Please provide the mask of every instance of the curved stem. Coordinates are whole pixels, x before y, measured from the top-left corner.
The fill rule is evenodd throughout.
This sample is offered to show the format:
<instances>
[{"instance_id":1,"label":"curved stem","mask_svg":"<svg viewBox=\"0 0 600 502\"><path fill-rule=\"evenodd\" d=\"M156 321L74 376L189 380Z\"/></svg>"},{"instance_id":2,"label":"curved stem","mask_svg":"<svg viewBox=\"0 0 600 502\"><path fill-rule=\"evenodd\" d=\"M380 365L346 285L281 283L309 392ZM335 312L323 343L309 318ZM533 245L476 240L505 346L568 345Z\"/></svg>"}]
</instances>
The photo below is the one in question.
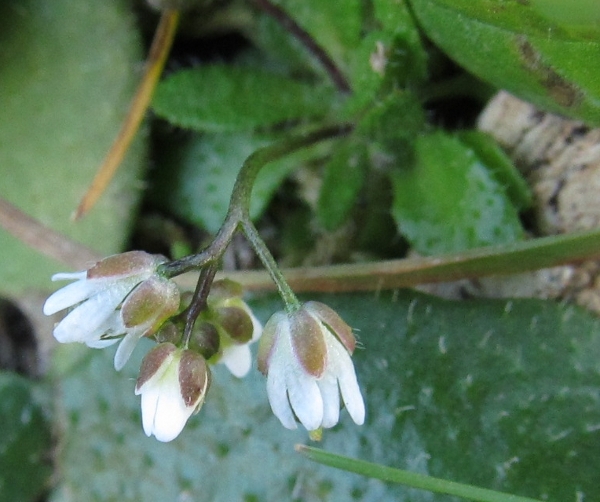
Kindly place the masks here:
<instances>
[{"instance_id":1,"label":"curved stem","mask_svg":"<svg viewBox=\"0 0 600 502\"><path fill-rule=\"evenodd\" d=\"M184 347L188 347L193 328L196 320L200 313L206 309L208 295L217 270L216 264L213 263L202 269L198 281L192 300L187 308L181 315L185 320L185 326L183 336Z\"/></svg>"},{"instance_id":2,"label":"curved stem","mask_svg":"<svg viewBox=\"0 0 600 502\"><path fill-rule=\"evenodd\" d=\"M202 252L159 266L159 273L167 277L173 277L190 270L199 268L218 259L222 254L242 222L249 219L249 209L253 185L260 170L268 163L279 159L297 150L314 144L320 141L348 134L353 129L350 123L326 127L318 130L289 137L281 141L258 150L248 157L241 168L234 185L227 215L224 222L212 243Z\"/></svg>"},{"instance_id":3,"label":"curved stem","mask_svg":"<svg viewBox=\"0 0 600 502\"><path fill-rule=\"evenodd\" d=\"M252 246L261 261L267 270L285 304L288 313L292 313L300 309L300 303L292 290L286 281L269 250L260 236L256 228L248 218L241 222L242 231Z\"/></svg>"}]
</instances>

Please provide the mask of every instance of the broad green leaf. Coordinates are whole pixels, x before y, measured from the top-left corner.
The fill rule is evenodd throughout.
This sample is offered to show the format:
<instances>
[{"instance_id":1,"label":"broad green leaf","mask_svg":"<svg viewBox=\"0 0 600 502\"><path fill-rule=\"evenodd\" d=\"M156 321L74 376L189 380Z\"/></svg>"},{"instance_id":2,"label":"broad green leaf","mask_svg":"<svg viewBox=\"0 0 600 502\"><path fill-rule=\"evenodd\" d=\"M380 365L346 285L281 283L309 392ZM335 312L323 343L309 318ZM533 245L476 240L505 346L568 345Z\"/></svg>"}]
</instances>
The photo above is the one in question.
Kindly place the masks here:
<instances>
[{"instance_id":1,"label":"broad green leaf","mask_svg":"<svg viewBox=\"0 0 600 502\"><path fill-rule=\"evenodd\" d=\"M83 221L73 224L70 217L119 130L139 76L136 70L142 58L140 40L129 2L122 0L95 2L75 2L61 0L45 3L27 0L11 0L0 3L0 99L0 196L49 226L105 254L120 251L128 234L131 213L139 197L138 178L145 159L145 146L143 138L134 143L118 175L95 209ZM49 275L65 268L23 245L0 228L0 246L3 258L0 265L0 292L15 294L28 287L49 287Z\"/></svg>"},{"instance_id":2,"label":"broad green leaf","mask_svg":"<svg viewBox=\"0 0 600 502\"><path fill-rule=\"evenodd\" d=\"M342 409L340 426L326 431L320 447L335 453L442 478L544 500L597 500L600 496L597 480L600 412L600 320L576 308L538 301L445 301L409 291L389 293L319 296L315 298L332 306L356 330L362 348L355 353L356 370L368 406L365 426L355 426ZM133 395L136 373L142 353L148 350L151 344L141 344L121 375L112 369L112 352L64 346L55 354L55 365L62 367L58 382L63 436L59 448L60 482L50 501L120 501L188 499L214 502L238 500L369 501L394 500L448 502L455 499L388 484L314 465L293 452L293 444L307 441L306 432L285 430L272 415L266 398L265 379L254 370L243 380L234 379L219 365L203 410L191 419L179 438L167 445L145 437L140 426L139 398ZM251 302L263 323L271 313L282 308L280 300L270 295Z\"/></svg>"},{"instance_id":3,"label":"broad green leaf","mask_svg":"<svg viewBox=\"0 0 600 502\"><path fill-rule=\"evenodd\" d=\"M530 189L527 183L510 158L500 147L492 137L480 131L471 130L459 132L458 136L461 142L471 148L490 171L496 180L504 189L510 200L519 211L527 209L532 205L533 197Z\"/></svg>"},{"instance_id":4,"label":"broad green leaf","mask_svg":"<svg viewBox=\"0 0 600 502\"><path fill-rule=\"evenodd\" d=\"M466 0L411 0L414 10L427 35L451 57L468 70L485 80L541 107L551 111L584 120L591 124L600 124L600 71L596 63L600 57L600 43L597 36L591 39L571 36L533 11L528 3L513 1L487 0L479 2L470 2Z\"/></svg>"},{"instance_id":5,"label":"broad green leaf","mask_svg":"<svg viewBox=\"0 0 600 502\"><path fill-rule=\"evenodd\" d=\"M307 119L320 117L327 113L332 97L331 89L300 82L278 74L256 69L227 66L203 66L198 68L179 71L167 78L159 84L153 100L153 108L156 113L170 122L181 127L208 132L228 132L243 131L273 126L289 120Z\"/></svg>"},{"instance_id":6,"label":"broad green leaf","mask_svg":"<svg viewBox=\"0 0 600 502\"><path fill-rule=\"evenodd\" d=\"M349 143L340 146L326 165L317 206L317 217L324 228L331 231L337 229L347 218L355 205L360 191L366 180L368 165L368 157L365 144L359 142L354 144L351 138Z\"/></svg>"},{"instance_id":7,"label":"broad green leaf","mask_svg":"<svg viewBox=\"0 0 600 502\"><path fill-rule=\"evenodd\" d=\"M52 474L51 451L53 445L51 421L47 414L48 401L43 397L40 385L13 373L0 372L0 423L2 423L2 434L0 434L0 500L8 502L13 501L31 502L38 501L49 486Z\"/></svg>"},{"instance_id":8,"label":"broad green leaf","mask_svg":"<svg viewBox=\"0 0 600 502\"><path fill-rule=\"evenodd\" d=\"M217 232L225 218L236 177L243 163L255 150L268 144L268 140L243 133L191 135L177 139L170 136L163 138L152 185L151 199L158 205L163 207L172 213L213 233ZM251 215L254 219L259 217L284 178L296 167L297 157L293 156L266 165L260 172L252 192Z\"/></svg>"},{"instance_id":9,"label":"broad green leaf","mask_svg":"<svg viewBox=\"0 0 600 502\"><path fill-rule=\"evenodd\" d=\"M440 132L418 137L415 146L415 165L402 168L393 173L394 192L393 215L401 232L418 252L428 255L459 251L474 247L510 242L522 238L523 232L517 213L502 188L473 150L465 146L457 139Z\"/></svg>"}]
</instances>

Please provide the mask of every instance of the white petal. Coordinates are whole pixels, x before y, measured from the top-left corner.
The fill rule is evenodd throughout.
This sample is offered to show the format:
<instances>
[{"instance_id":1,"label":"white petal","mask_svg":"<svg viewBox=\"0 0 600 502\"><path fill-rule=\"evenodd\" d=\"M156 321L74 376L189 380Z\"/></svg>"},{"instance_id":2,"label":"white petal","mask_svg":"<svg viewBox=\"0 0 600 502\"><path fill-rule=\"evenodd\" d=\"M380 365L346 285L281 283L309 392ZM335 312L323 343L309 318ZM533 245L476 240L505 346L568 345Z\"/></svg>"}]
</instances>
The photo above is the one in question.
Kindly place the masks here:
<instances>
[{"instance_id":1,"label":"white petal","mask_svg":"<svg viewBox=\"0 0 600 502\"><path fill-rule=\"evenodd\" d=\"M88 339L85 343L89 346L89 343L94 343L95 340L101 341L109 338L118 341L120 335L125 335L127 331L122 321L118 310L113 310L100 325L98 325L94 330L87 332Z\"/></svg>"},{"instance_id":2,"label":"white petal","mask_svg":"<svg viewBox=\"0 0 600 502\"><path fill-rule=\"evenodd\" d=\"M347 410L354 422L358 425L363 425L365 418L365 408L364 403L356 377L354 366L350 357L345 350L341 350L338 361L339 365L338 376L339 385L343 401Z\"/></svg>"},{"instance_id":3,"label":"white petal","mask_svg":"<svg viewBox=\"0 0 600 502\"><path fill-rule=\"evenodd\" d=\"M273 355L269 369L267 380L267 392L270 405L274 414L287 429L293 430L297 428L296 421L289 402L286 387L284 369L280 362L276 354Z\"/></svg>"},{"instance_id":4,"label":"white petal","mask_svg":"<svg viewBox=\"0 0 600 502\"><path fill-rule=\"evenodd\" d=\"M102 349L114 344L119 341L119 338L115 338L111 339L106 339L94 340L86 342L86 345L91 348Z\"/></svg>"},{"instance_id":5,"label":"white petal","mask_svg":"<svg viewBox=\"0 0 600 502\"><path fill-rule=\"evenodd\" d=\"M187 407L182 399L179 391L179 387L170 391L161 393L157 404L156 413L154 420L154 428L153 432L157 440L163 442L167 442L176 438L182 431L188 419L194 411L194 407Z\"/></svg>"},{"instance_id":6,"label":"white petal","mask_svg":"<svg viewBox=\"0 0 600 502\"><path fill-rule=\"evenodd\" d=\"M76 280L85 279L87 276L87 271L77 271L79 272L67 273L58 273L54 274L51 278L52 281L67 280Z\"/></svg>"},{"instance_id":7,"label":"white petal","mask_svg":"<svg viewBox=\"0 0 600 502\"><path fill-rule=\"evenodd\" d=\"M142 393L141 399L142 421L144 431L147 436L151 436L154 429L154 421L160 394L160 389L157 385L144 388L143 393L142 389L136 390L136 394Z\"/></svg>"},{"instance_id":8,"label":"white petal","mask_svg":"<svg viewBox=\"0 0 600 502\"><path fill-rule=\"evenodd\" d=\"M122 340L115 354L114 361L114 366L117 371L120 371L125 365L142 336L144 331L143 329L130 331Z\"/></svg>"},{"instance_id":9,"label":"white petal","mask_svg":"<svg viewBox=\"0 0 600 502\"><path fill-rule=\"evenodd\" d=\"M288 368L286 375L286 385L291 406L299 420L308 431L316 430L321 426L323 419L323 401L317 384L314 378L306 373L299 366L296 368Z\"/></svg>"},{"instance_id":10,"label":"white petal","mask_svg":"<svg viewBox=\"0 0 600 502\"><path fill-rule=\"evenodd\" d=\"M249 346L245 345L231 345L225 348L222 356L219 362L224 364L233 375L239 378L245 377L251 367L251 352Z\"/></svg>"},{"instance_id":11,"label":"white petal","mask_svg":"<svg viewBox=\"0 0 600 502\"><path fill-rule=\"evenodd\" d=\"M338 383L336 377L327 374L324 378L317 382L320 390L323 402L323 419L321 424L323 428L330 428L337 424L339 420L340 403Z\"/></svg>"},{"instance_id":12,"label":"white petal","mask_svg":"<svg viewBox=\"0 0 600 502\"><path fill-rule=\"evenodd\" d=\"M100 337L96 332L99 327L103 325L122 301L123 297L127 294L128 290L115 284L112 288L105 290L89 299L77 307L64 318L56 327L54 331L54 335L57 340L62 343L71 342L87 342Z\"/></svg>"},{"instance_id":13,"label":"white petal","mask_svg":"<svg viewBox=\"0 0 600 502\"><path fill-rule=\"evenodd\" d=\"M75 305L99 292L107 286L106 281L91 281L83 279L68 285L54 292L46 301L43 307L43 314L50 315Z\"/></svg>"}]
</instances>

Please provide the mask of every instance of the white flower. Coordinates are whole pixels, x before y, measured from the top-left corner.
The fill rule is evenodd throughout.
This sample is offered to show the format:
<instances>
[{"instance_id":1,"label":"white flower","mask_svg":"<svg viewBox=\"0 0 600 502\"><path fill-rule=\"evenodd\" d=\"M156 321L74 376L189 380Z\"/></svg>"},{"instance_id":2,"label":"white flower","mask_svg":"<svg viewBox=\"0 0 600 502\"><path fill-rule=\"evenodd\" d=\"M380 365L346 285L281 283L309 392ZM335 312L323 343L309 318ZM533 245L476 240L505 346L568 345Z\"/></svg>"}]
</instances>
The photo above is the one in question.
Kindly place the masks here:
<instances>
[{"instance_id":1,"label":"white flower","mask_svg":"<svg viewBox=\"0 0 600 502\"><path fill-rule=\"evenodd\" d=\"M156 274L156 269L165 259L139 251L133 251L106 258L86 271L53 275L52 280L76 280L70 284L52 294L44 304L44 314L51 315L68 308L75 307L55 326L54 335L60 343L80 342L94 348L102 348L122 340L116 353L114 363L117 370L122 368L131 354L138 340L143 336L148 336L155 332L166 319L175 314L179 306L179 291L173 282Z\"/></svg>"},{"instance_id":2,"label":"white flower","mask_svg":"<svg viewBox=\"0 0 600 502\"><path fill-rule=\"evenodd\" d=\"M322 303L308 302L299 310L291 314L281 312L274 314L265 326L259 348L259 368L267 377L267 391L272 411L287 429L296 429L296 417L308 431L333 427L339 421L340 397L354 422L359 425L364 424L365 408L352 361L350 357L355 347L355 340L350 327L331 309Z\"/></svg>"},{"instance_id":3,"label":"white flower","mask_svg":"<svg viewBox=\"0 0 600 502\"><path fill-rule=\"evenodd\" d=\"M158 441L167 442L173 440L179 435L190 416L199 410L202 405L210 383L210 374L207 364L202 356L189 350L179 349L170 343L162 343L149 352L143 360L136 386L135 395L141 395L141 405L143 429L147 436L154 435Z\"/></svg>"}]
</instances>

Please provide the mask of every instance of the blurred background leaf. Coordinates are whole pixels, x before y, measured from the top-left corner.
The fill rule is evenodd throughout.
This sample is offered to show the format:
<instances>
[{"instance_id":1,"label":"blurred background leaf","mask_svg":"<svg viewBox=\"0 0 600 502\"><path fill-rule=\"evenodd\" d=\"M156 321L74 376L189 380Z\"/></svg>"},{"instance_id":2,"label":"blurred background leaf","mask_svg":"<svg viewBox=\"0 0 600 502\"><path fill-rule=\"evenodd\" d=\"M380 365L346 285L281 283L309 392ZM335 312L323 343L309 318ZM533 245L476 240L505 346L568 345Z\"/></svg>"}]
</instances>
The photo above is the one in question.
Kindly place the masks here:
<instances>
[{"instance_id":1,"label":"blurred background leaf","mask_svg":"<svg viewBox=\"0 0 600 502\"><path fill-rule=\"evenodd\" d=\"M340 426L324 433L323 448L345 455L461 482L547 500L597 499L600 495L597 481L596 454L600 445L600 364L596 356L600 347L600 320L578 309L534 300L449 302L406 290L388 294L329 295L317 297L332 306L356 329L362 348L355 355L358 376L367 402L367 423L362 427L355 426L343 411ZM307 441L306 432L284 430L272 415L266 397L264 377L254 371L244 380L235 380L219 365L205 406L173 443L163 444L143 436L138 401L133 394L134 380L143 348L139 347L122 375L113 371L111 350L97 351L63 345L55 356L60 397L60 415L66 420L59 455L62 479L50 500L193 500L204 501L291 500L313 501L342 500L450 501L455 499L391 485L312 464L294 453L293 444ZM268 295L252 302L262 322L281 305L280 300Z\"/></svg>"},{"instance_id":2,"label":"blurred background leaf","mask_svg":"<svg viewBox=\"0 0 600 502\"><path fill-rule=\"evenodd\" d=\"M39 501L41 496L49 489L53 473L52 459L53 455L52 421L48 413L50 406L49 389L47 385L37 383L15 374L0 371L0 423L2 423L2 433L0 437L0 501L5 502L19 501L28 502Z\"/></svg>"},{"instance_id":3,"label":"blurred background leaf","mask_svg":"<svg viewBox=\"0 0 600 502\"><path fill-rule=\"evenodd\" d=\"M123 0L76 3L60 0L47 4L31 1L9 1L0 4L0 93L2 100L0 111L0 195L43 223L104 254L121 251L127 238L132 215L141 191L137 179L145 159L145 141L142 134L130 150L120 173L96 209L82 222L73 224L69 218L118 131L138 78L137 70L142 59L140 41L130 3ZM42 257L0 228L0 249L7 258L0 263L0 292L15 294L29 287L50 287L50 275L65 267Z\"/></svg>"},{"instance_id":4,"label":"blurred background leaf","mask_svg":"<svg viewBox=\"0 0 600 502\"><path fill-rule=\"evenodd\" d=\"M156 168L153 174L152 191L150 195L158 206L190 223L195 224L213 234L218 231L226 215L236 176L247 157L257 149L265 146L271 142L266 138L247 133L209 134L204 135L192 134L185 135L167 134L163 136L161 145L157 150ZM292 156L267 165L260 172L252 192L251 215L254 219L261 216L271 198L283 180L297 165L297 157Z\"/></svg>"}]
</instances>

